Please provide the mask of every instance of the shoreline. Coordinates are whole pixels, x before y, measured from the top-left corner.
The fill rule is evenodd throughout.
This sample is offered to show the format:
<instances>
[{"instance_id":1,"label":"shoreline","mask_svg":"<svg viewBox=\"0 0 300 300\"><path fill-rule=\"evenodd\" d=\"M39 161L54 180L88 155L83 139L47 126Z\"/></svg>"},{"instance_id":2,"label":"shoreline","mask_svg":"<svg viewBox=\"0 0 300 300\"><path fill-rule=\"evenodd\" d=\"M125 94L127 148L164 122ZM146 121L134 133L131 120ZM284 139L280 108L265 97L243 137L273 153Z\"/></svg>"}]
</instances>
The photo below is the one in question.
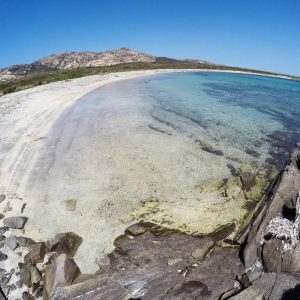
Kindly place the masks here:
<instances>
[{"instance_id":1,"label":"shoreline","mask_svg":"<svg viewBox=\"0 0 300 300\"><path fill-rule=\"evenodd\" d=\"M29 217L24 233L16 229L12 231L13 235L24 235L37 241L51 238L57 233L63 231L73 231L84 237L84 241L74 259L79 265L81 270L85 272L92 265L97 266L92 259L99 257L99 249L89 249L94 242L92 237L84 236L84 227L73 229L82 226L89 226L90 218L86 222L81 218L86 205L78 200L75 212L65 210L61 203L63 199L82 197L70 193L67 198L58 193L50 199L46 198L45 194L26 194L28 182L33 185L30 175L36 173L36 167L46 160L48 155L51 151L51 143L48 150L48 141L53 126L60 118L64 119L64 113L71 109L85 97L92 96L94 91L108 84L136 78L158 74L182 72L198 72L198 70L169 70L138 71L122 73L114 73L107 75L94 75L66 81L55 82L14 93L1 97L0 121L4 129L0 136L0 161L1 165L0 182L0 194L6 194L7 199L0 204L2 210L6 208L8 204L12 208L5 213L5 217L20 215L23 208L25 216ZM129 224L134 223L134 218L129 222L125 222L121 225L114 223L107 223L108 216L100 215L96 218L103 224L98 228L93 222L90 230L99 236L99 232L105 235L105 250L101 255L105 255L113 250L113 240L123 232ZM154 201L148 201L141 203L142 198L132 204L136 213L136 208L142 208L136 216L143 215L145 206L150 213L150 219L157 210L161 208L162 214L158 218L164 218L167 211L174 208L174 203L158 204ZM60 222L68 219L73 214L72 221L69 225L63 224L51 224L58 220L57 215L61 215ZM228 215L221 215L228 220L233 218L234 207L227 207ZM109 202L105 202L105 209L111 209L111 214L118 213L117 218L121 219L123 211L117 212L109 207ZM186 218L182 220L183 225L190 213L192 205L185 210ZM100 209L96 206L90 206L93 218L96 212ZM45 210L53 217L49 220L43 216ZM11 269L10 261L5 261L5 268ZM105 226L114 230L103 233ZM195 224L200 213L195 210ZM235 212L238 219L244 214ZM190 165L195 167L195 161L191 160ZM60 194L66 188L58 188ZM202 209L207 207L209 203L203 204ZM139 173L137 180L145 174ZM177 210L175 214L181 215L181 211ZM153 145L160 144L159 139ZM110 164L110 157L105 158ZM126 202L124 206L131 208ZM216 158L222 162L222 157ZM186 159L181 162L186 165ZM93 156L87 156L90 160ZM64 230L58 230L61 226ZM178 173L175 168L174 174ZM200 70L206 72L209 70ZM86 257L88 252L90 256Z\"/></svg>"},{"instance_id":2,"label":"shoreline","mask_svg":"<svg viewBox=\"0 0 300 300\"><path fill-rule=\"evenodd\" d=\"M166 73L175 72L173 73L182 72L211 72L230 73L243 74L259 76L264 76L283 79L295 81L300 81L300 79L295 78L289 75L279 75L264 73L253 72L249 71L245 71L217 69L205 69L201 68L199 69L195 68L179 69L165 68L167 69L148 69L142 70L124 71L112 72L104 74L94 75L89 75L81 77L56 81L44 84L41 86L62 82L66 82L74 80L78 80L83 78L100 77L98 76L104 77L112 75L125 74L123 73L130 74L136 73L137 74L142 73L146 73L137 76L145 76L149 73ZM11 92L14 94L27 90L35 88L40 86L31 86L33 87L26 88L19 91ZM0 98L6 95L4 94L0 94ZM5 94L8 95L10 94Z\"/></svg>"}]
</instances>

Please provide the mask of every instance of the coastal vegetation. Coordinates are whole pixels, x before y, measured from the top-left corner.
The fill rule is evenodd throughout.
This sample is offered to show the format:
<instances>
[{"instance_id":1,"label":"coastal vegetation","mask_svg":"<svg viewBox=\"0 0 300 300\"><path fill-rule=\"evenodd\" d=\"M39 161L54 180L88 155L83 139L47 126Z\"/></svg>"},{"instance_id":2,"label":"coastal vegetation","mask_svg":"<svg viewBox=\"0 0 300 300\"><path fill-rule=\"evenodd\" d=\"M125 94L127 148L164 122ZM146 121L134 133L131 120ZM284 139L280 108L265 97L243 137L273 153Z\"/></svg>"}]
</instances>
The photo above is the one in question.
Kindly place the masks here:
<instances>
[{"instance_id":1,"label":"coastal vegetation","mask_svg":"<svg viewBox=\"0 0 300 300\"><path fill-rule=\"evenodd\" d=\"M95 67L86 67L67 70L58 70L47 72L40 74L21 78L10 81L0 82L0 96L33 87L53 82L78 78L90 75L95 75L106 74L116 72L120 72L144 70L167 69L197 69L220 70L237 71L250 72L268 75L283 75L276 73L268 72L257 70L233 67L223 65L199 63L198 61L188 60L183 61L162 57L158 57L155 61L150 63L144 62L125 63L116 65Z\"/></svg>"}]
</instances>

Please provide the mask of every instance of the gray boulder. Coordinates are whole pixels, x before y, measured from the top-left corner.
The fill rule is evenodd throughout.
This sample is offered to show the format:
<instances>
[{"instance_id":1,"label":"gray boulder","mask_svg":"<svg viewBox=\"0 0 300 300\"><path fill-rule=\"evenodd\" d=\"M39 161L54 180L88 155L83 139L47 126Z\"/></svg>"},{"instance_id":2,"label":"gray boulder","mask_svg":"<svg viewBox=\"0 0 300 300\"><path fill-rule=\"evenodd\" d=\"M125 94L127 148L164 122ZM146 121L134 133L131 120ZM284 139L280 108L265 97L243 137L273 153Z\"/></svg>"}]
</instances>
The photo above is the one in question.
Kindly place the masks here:
<instances>
[{"instance_id":1,"label":"gray boulder","mask_svg":"<svg viewBox=\"0 0 300 300\"><path fill-rule=\"evenodd\" d=\"M43 295L44 299L51 299L56 290L60 286L67 286L71 284L74 280L80 273L80 272L75 262L69 257L65 254L60 254L52 263L50 266L48 266L45 272L44 283L44 293Z\"/></svg>"},{"instance_id":2,"label":"gray boulder","mask_svg":"<svg viewBox=\"0 0 300 300\"><path fill-rule=\"evenodd\" d=\"M71 257L73 257L76 253L78 249L82 242L82 238L78 235L72 232L66 232L68 233L57 234L54 239L47 241L46 244L47 247L49 252L56 252L57 254L61 254L63 253Z\"/></svg>"},{"instance_id":3,"label":"gray boulder","mask_svg":"<svg viewBox=\"0 0 300 300\"><path fill-rule=\"evenodd\" d=\"M8 237L5 239L5 243L13 252L19 245L15 236L11 236L9 237Z\"/></svg>"},{"instance_id":4,"label":"gray boulder","mask_svg":"<svg viewBox=\"0 0 300 300\"><path fill-rule=\"evenodd\" d=\"M13 217L5 218L3 221L4 225L10 228L15 229L23 229L25 225L28 220L28 218L27 217L19 216L17 217Z\"/></svg>"}]
</instances>

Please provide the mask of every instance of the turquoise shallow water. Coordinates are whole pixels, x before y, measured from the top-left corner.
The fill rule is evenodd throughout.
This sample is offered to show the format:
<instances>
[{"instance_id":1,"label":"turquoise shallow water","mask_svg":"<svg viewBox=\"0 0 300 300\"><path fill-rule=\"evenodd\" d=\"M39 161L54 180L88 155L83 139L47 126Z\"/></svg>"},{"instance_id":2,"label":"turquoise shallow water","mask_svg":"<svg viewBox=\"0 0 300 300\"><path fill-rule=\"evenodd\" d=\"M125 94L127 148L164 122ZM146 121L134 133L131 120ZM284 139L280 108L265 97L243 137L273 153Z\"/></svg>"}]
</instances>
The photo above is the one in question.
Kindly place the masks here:
<instances>
[{"instance_id":1,"label":"turquoise shallow water","mask_svg":"<svg viewBox=\"0 0 300 300\"><path fill-rule=\"evenodd\" d=\"M190 72L186 73L174 73L154 76L150 78L136 80L136 84L141 92L152 104L151 116L155 122L160 122L164 129L169 127L187 136L204 148L242 163L255 164L266 167L274 165L279 168L283 167L289 157L291 151L300 140L300 82L264 76L228 73L208 72Z\"/></svg>"}]
</instances>

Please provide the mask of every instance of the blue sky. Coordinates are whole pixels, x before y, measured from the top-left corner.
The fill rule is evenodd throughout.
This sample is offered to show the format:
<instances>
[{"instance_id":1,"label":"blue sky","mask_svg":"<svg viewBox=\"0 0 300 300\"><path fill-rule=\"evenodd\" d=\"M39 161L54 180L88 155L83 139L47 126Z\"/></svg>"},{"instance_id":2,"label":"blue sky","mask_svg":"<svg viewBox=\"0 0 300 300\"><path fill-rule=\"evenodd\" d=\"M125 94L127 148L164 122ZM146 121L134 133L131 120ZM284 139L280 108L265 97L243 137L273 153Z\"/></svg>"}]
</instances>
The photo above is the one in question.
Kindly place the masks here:
<instances>
[{"instance_id":1,"label":"blue sky","mask_svg":"<svg viewBox=\"0 0 300 300\"><path fill-rule=\"evenodd\" d=\"M0 0L0 31L1 35L0 56L0 67L21 63L29 63L46 55L57 52L83 50L100 51L119 48L124 46L160 56L167 56L177 58L196 58L229 65L274 71L284 73L300 75L300 0L162 0L54 0Z\"/></svg>"}]
</instances>

